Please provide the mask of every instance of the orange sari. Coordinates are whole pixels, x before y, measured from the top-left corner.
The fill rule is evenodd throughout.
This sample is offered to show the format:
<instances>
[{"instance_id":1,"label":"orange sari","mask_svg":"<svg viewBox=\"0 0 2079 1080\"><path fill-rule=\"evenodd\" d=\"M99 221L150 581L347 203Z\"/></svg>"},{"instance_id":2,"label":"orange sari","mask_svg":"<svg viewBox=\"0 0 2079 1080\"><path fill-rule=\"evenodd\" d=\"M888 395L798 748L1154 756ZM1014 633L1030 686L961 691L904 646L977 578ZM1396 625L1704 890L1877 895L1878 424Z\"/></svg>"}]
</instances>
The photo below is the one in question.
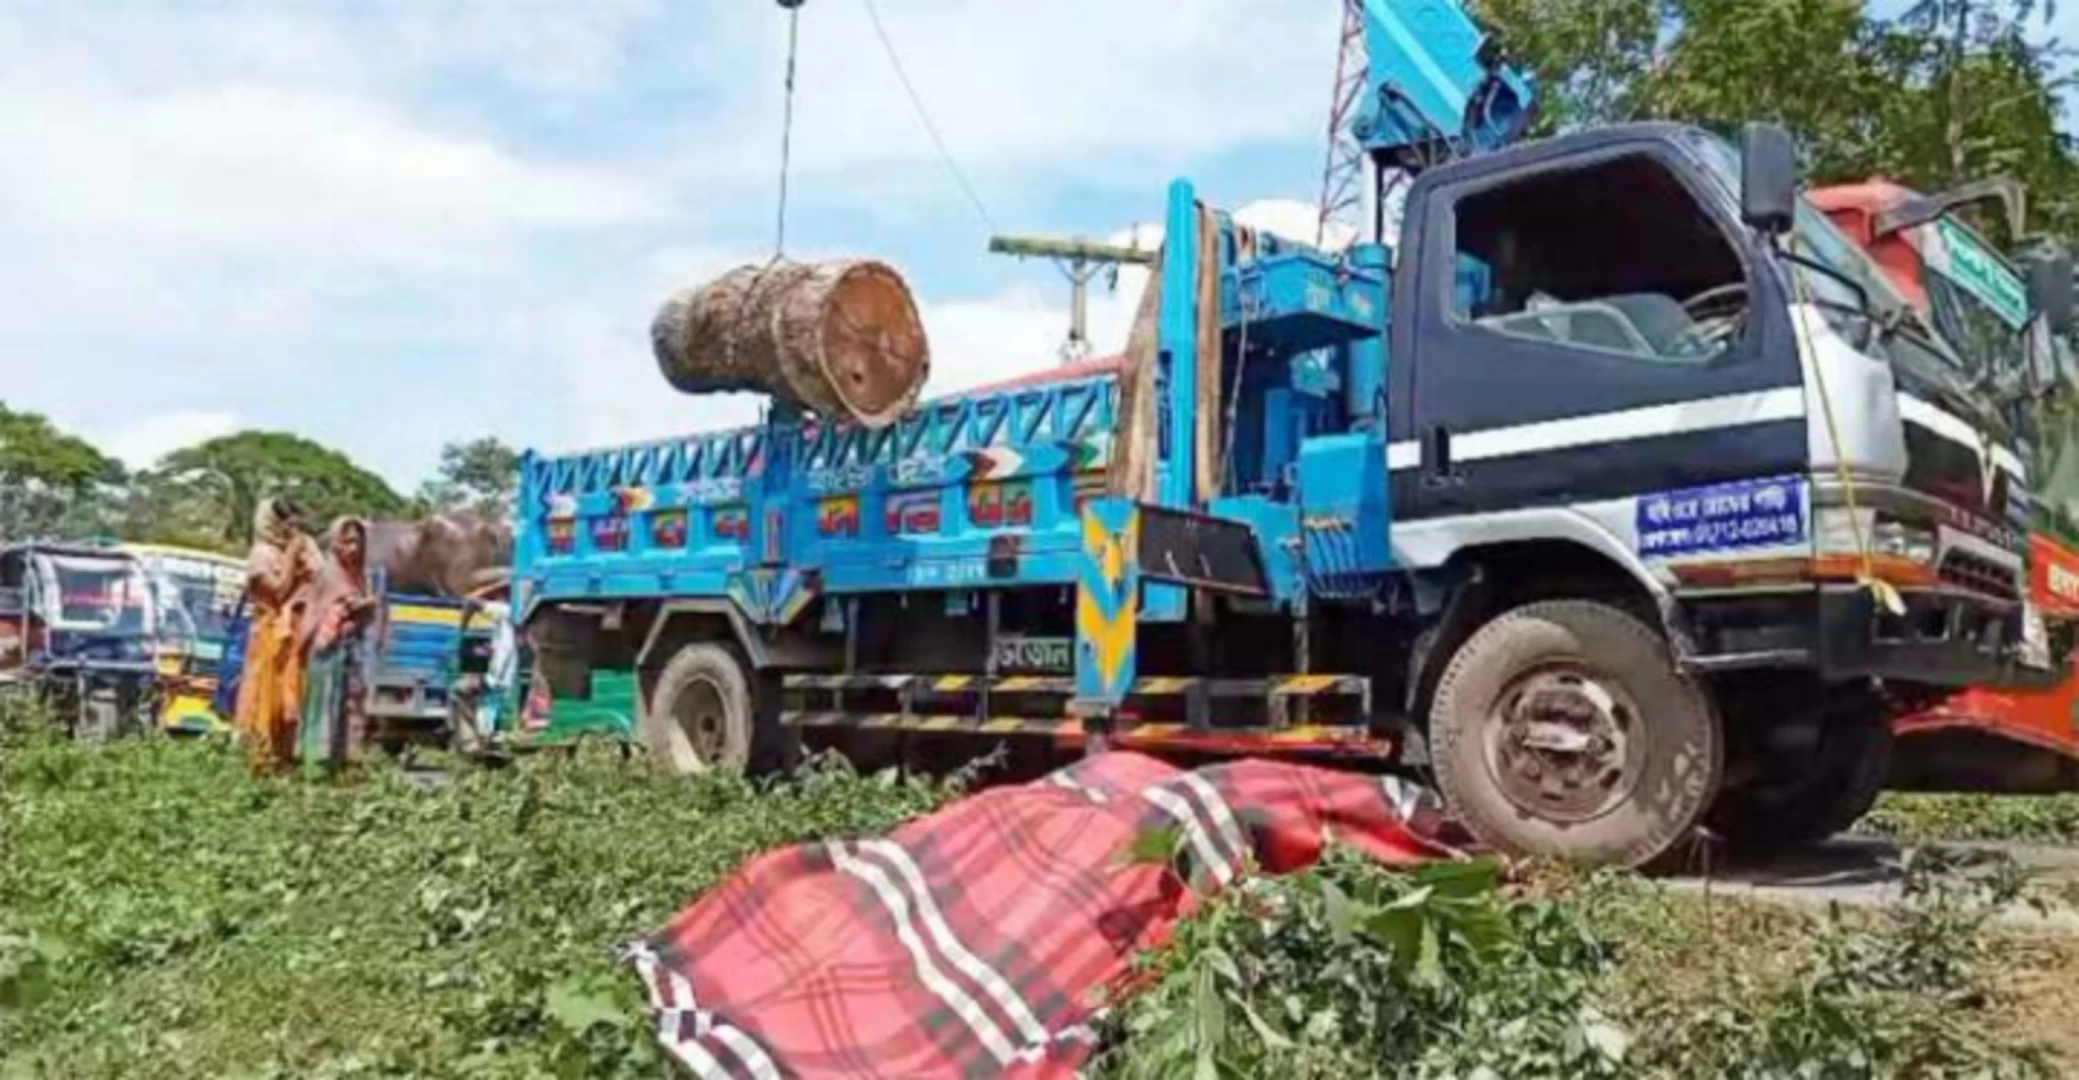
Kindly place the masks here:
<instances>
[{"instance_id":1,"label":"orange sari","mask_svg":"<svg viewBox=\"0 0 2079 1080\"><path fill-rule=\"evenodd\" d=\"M277 771L293 763L296 725L301 712L306 656L306 623L321 559L314 541L295 526L272 500L262 500L256 520L256 539L248 559L248 584L251 615L236 712L236 725L245 746L248 763L255 772Z\"/></svg>"}]
</instances>

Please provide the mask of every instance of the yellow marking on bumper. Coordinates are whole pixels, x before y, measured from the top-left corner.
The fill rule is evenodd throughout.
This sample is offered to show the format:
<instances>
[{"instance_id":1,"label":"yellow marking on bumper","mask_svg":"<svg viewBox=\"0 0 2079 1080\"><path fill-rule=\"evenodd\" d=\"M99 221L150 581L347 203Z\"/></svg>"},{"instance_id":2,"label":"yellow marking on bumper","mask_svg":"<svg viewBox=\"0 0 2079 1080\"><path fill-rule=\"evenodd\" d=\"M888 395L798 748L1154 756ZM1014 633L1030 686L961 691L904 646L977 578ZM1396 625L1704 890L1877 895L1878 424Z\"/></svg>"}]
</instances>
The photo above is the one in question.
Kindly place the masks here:
<instances>
[{"instance_id":1,"label":"yellow marking on bumper","mask_svg":"<svg viewBox=\"0 0 2079 1080\"><path fill-rule=\"evenodd\" d=\"M1306 695L1322 693L1335 687L1341 680L1341 676L1329 675L1303 675L1289 677L1281 680L1273 693L1280 695Z\"/></svg>"},{"instance_id":2,"label":"yellow marking on bumper","mask_svg":"<svg viewBox=\"0 0 2079 1080\"><path fill-rule=\"evenodd\" d=\"M408 604L391 606L385 614L391 623L406 623L455 627L462 626L462 610Z\"/></svg>"}]
</instances>

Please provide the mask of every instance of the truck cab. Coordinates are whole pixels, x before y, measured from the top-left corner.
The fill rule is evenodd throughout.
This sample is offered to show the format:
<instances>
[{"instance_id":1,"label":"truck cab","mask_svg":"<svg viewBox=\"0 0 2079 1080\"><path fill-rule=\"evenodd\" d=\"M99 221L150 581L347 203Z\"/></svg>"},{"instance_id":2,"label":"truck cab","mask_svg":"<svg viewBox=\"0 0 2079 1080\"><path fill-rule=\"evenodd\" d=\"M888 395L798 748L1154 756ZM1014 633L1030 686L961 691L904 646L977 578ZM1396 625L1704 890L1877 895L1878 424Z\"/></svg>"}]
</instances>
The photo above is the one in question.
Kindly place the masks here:
<instances>
[{"instance_id":1,"label":"truck cab","mask_svg":"<svg viewBox=\"0 0 2079 1080\"><path fill-rule=\"evenodd\" d=\"M1606 129L1500 151L1425 173L1410 193L1403 270L1394 294L1392 426L1397 543L1417 566L1512 529L1581 536L1685 604L1694 665L1720 670L1808 662L1830 680L1869 676L1943 681L2012 680L2022 627L2028 480L2018 441L1963 359L1816 208L1800 200L1780 235L1742 220L1742 156L1729 144L1695 129L1644 124ZM1757 605L1798 609L1798 618L1757 618Z\"/></svg>"}]
</instances>

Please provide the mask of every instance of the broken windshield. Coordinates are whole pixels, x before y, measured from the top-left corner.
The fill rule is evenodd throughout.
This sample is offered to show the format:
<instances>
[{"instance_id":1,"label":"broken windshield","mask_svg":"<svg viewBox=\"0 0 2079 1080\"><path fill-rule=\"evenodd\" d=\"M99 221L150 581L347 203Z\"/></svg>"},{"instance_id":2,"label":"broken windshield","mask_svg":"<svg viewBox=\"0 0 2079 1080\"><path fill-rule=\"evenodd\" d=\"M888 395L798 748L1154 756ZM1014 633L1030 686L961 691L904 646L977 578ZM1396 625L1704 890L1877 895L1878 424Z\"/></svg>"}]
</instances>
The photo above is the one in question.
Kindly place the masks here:
<instances>
[{"instance_id":1,"label":"broken windshield","mask_svg":"<svg viewBox=\"0 0 2079 1080\"><path fill-rule=\"evenodd\" d=\"M1888 325L1911 329L1921 351L1933 353L1953 370L1969 374L1969 366L1940 334L1930 329L1862 248L1841 233L1821 211L1800 197L1797 207L1792 239L1797 253L1823 265L1859 287L1869 300L1872 315ZM1737 200L1741 187L1741 165L1738 151L1724 140L1701 131L1689 131L1688 142L1731 197ZM1803 292L1828 309L1855 309L1859 300L1844 283L1829 276L1793 266Z\"/></svg>"},{"instance_id":2,"label":"broken windshield","mask_svg":"<svg viewBox=\"0 0 2079 1080\"><path fill-rule=\"evenodd\" d=\"M2025 389L2031 371L2047 378L2056 370L2047 333L2038 332L2030 311L2026 284L1982 237L1962 222L1945 216L1906 232L1928 272L1922 276L1935 329L1967 356L1981 359L2013 392Z\"/></svg>"}]
</instances>

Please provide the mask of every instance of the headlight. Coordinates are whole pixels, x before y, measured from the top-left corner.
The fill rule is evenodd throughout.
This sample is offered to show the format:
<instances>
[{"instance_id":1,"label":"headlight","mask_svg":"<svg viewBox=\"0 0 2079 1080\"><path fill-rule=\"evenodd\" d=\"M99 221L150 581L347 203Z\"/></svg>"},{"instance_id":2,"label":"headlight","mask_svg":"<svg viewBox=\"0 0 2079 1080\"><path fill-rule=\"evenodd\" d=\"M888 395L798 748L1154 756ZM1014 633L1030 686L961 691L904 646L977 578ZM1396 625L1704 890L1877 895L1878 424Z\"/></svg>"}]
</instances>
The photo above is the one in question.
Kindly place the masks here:
<instances>
[{"instance_id":1,"label":"headlight","mask_svg":"<svg viewBox=\"0 0 2079 1080\"><path fill-rule=\"evenodd\" d=\"M1884 519L1884 515L1879 515L1869 537L1869 542L1874 553L1902 558L1921 563L1934 563L1938 548L1936 531L1931 527Z\"/></svg>"},{"instance_id":2,"label":"headlight","mask_svg":"<svg viewBox=\"0 0 2079 1080\"><path fill-rule=\"evenodd\" d=\"M1862 523L1862 540L1872 555L1899 559L1922 564L1933 564L1938 550L1937 532L1933 526L1898 520L1882 512L1861 509L1858 515ZM1856 533L1846 508L1830 508L1820 512L1817 536L1819 550L1824 554L1858 554Z\"/></svg>"}]
</instances>

